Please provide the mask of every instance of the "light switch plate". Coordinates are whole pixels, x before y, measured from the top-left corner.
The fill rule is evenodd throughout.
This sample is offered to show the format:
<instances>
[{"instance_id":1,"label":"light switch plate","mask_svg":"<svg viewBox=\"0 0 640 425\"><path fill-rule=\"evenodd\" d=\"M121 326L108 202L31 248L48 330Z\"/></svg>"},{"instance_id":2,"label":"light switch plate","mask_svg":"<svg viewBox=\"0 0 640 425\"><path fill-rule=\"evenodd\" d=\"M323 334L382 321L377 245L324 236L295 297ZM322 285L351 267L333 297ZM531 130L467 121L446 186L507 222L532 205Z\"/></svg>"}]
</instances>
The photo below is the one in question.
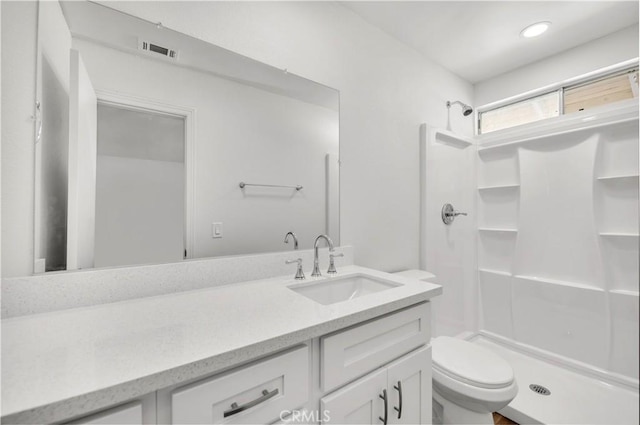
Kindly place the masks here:
<instances>
[{"instance_id":1,"label":"light switch plate","mask_svg":"<svg viewBox=\"0 0 640 425\"><path fill-rule=\"evenodd\" d=\"M222 238L223 234L223 224L222 222L212 223L212 237L215 238Z\"/></svg>"}]
</instances>

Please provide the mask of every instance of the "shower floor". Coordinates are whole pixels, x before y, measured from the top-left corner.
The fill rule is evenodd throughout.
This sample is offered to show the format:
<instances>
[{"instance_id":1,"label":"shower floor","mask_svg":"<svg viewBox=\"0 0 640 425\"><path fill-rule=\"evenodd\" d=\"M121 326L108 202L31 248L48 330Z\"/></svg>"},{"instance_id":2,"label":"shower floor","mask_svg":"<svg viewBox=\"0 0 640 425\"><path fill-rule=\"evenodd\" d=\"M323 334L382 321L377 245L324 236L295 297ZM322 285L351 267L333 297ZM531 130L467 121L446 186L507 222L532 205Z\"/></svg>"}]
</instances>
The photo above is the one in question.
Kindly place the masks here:
<instances>
[{"instance_id":1,"label":"shower floor","mask_svg":"<svg viewBox=\"0 0 640 425\"><path fill-rule=\"evenodd\" d=\"M640 423L638 408L639 396L637 391L614 385L547 363L499 345L482 336L476 336L472 342L490 349L509 361L514 370L519 389L518 395L508 406L499 412L506 417L520 424L636 424ZM537 394L529 389L529 384L539 384L549 389L551 394L547 396Z\"/></svg>"}]
</instances>

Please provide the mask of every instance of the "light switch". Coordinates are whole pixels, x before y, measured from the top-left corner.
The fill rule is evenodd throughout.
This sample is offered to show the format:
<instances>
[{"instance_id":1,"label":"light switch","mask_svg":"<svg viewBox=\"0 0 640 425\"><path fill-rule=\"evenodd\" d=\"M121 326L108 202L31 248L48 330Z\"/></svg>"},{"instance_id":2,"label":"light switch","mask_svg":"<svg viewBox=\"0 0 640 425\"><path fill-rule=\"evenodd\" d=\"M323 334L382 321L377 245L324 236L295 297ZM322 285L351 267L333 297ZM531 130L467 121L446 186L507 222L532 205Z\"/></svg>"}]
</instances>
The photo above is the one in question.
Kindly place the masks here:
<instances>
[{"instance_id":1,"label":"light switch","mask_svg":"<svg viewBox=\"0 0 640 425\"><path fill-rule=\"evenodd\" d=\"M223 224L222 222L212 223L212 237L215 238L222 238L223 234Z\"/></svg>"}]
</instances>

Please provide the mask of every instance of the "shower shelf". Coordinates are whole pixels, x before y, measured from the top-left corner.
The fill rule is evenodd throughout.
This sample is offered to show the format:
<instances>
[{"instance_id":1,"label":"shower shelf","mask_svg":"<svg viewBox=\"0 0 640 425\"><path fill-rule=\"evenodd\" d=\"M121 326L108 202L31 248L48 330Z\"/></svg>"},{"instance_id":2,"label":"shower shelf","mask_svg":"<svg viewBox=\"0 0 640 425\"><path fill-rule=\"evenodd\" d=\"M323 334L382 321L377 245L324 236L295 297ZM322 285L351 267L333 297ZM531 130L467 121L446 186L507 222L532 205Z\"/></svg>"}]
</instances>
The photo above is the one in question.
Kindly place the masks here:
<instances>
[{"instance_id":1,"label":"shower shelf","mask_svg":"<svg viewBox=\"0 0 640 425\"><path fill-rule=\"evenodd\" d=\"M517 229L509 228L488 228L484 227L482 228L478 228L478 231L483 232L493 232L512 233L517 233L518 231Z\"/></svg>"},{"instance_id":2,"label":"shower shelf","mask_svg":"<svg viewBox=\"0 0 640 425\"><path fill-rule=\"evenodd\" d=\"M596 179L602 181L618 179L636 179L636 181L639 177L639 174L626 174L624 175L605 176L599 177Z\"/></svg>"},{"instance_id":3,"label":"shower shelf","mask_svg":"<svg viewBox=\"0 0 640 425\"><path fill-rule=\"evenodd\" d=\"M479 192L480 191L495 190L499 190L516 189L520 187L520 184L506 184L504 185L498 185L490 186L478 187Z\"/></svg>"},{"instance_id":4,"label":"shower shelf","mask_svg":"<svg viewBox=\"0 0 640 425\"><path fill-rule=\"evenodd\" d=\"M636 233L626 232L600 232L599 235L605 237L640 237L640 234Z\"/></svg>"},{"instance_id":5,"label":"shower shelf","mask_svg":"<svg viewBox=\"0 0 640 425\"><path fill-rule=\"evenodd\" d=\"M640 293L637 291L626 290L620 289L613 289L608 292L615 294L628 296L632 296L636 297L640 296Z\"/></svg>"},{"instance_id":6,"label":"shower shelf","mask_svg":"<svg viewBox=\"0 0 640 425\"><path fill-rule=\"evenodd\" d=\"M480 268L477 270L480 272L498 275L502 276L506 276L510 277L513 276L512 273L504 271L490 269Z\"/></svg>"},{"instance_id":7,"label":"shower shelf","mask_svg":"<svg viewBox=\"0 0 640 425\"><path fill-rule=\"evenodd\" d=\"M600 292L605 292L605 290L598 286L583 283L566 281L565 280L555 279L543 277L538 277L527 275L514 275L515 278L534 282L539 283L544 283L548 284L559 285L567 287L577 288Z\"/></svg>"}]
</instances>

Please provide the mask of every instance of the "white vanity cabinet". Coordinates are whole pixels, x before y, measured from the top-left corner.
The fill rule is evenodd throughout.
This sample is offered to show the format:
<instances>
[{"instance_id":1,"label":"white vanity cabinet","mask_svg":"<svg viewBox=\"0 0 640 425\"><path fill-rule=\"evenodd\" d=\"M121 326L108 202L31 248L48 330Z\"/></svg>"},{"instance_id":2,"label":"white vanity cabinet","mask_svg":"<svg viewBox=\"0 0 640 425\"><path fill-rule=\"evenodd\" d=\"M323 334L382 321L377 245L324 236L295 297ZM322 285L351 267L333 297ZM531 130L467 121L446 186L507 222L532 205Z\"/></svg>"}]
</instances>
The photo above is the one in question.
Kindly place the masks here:
<instances>
[{"instance_id":1,"label":"white vanity cabinet","mask_svg":"<svg viewBox=\"0 0 640 425\"><path fill-rule=\"evenodd\" d=\"M320 337L305 344L223 373L188 384L175 386L158 392L158 422L178 424L196 423L201 424L233 423L238 424L267 424L279 421L294 423L333 423L384 424L386 396L386 416L388 424L427 424L431 422L431 349L428 343L430 336L430 305L427 301ZM295 416L304 410L312 416Z\"/></svg>"},{"instance_id":2,"label":"white vanity cabinet","mask_svg":"<svg viewBox=\"0 0 640 425\"><path fill-rule=\"evenodd\" d=\"M330 418L326 423L347 424L423 424L431 422L431 348L427 346L430 336L430 303L423 303L349 329L320 338L321 344L321 385L324 390L331 390L355 377L361 378L323 397L320 401L320 411Z\"/></svg>"},{"instance_id":3,"label":"white vanity cabinet","mask_svg":"<svg viewBox=\"0 0 640 425\"><path fill-rule=\"evenodd\" d=\"M431 362L430 347L423 347L383 368L377 370L349 385L322 398L320 404L321 411L329 418L325 423L346 424L426 424L431 422Z\"/></svg>"},{"instance_id":4,"label":"white vanity cabinet","mask_svg":"<svg viewBox=\"0 0 640 425\"><path fill-rule=\"evenodd\" d=\"M81 424L270 424L274 423L381 424L431 424L431 348L428 344L430 336L430 303L422 302L310 340L275 353L228 369L210 376L204 376L159 390L128 402L66 423Z\"/></svg>"},{"instance_id":5,"label":"white vanity cabinet","mask_svg":"<svg viewBox=\"0 0 640 425\"><path fill-rule=\"evenodd\" d=\"M296 290L298 284L291 275L111 303L10 318L2 323L3 336L14 342L3 354L3 385L12 390L3 394L2 423L98 424L103 423L156 424L250 424L299 423L348 422L378 423L384 412L379 395L387 391L387 423L430 423L430 299L442 292L438 285L356 266L344 266L336 276L314 278L307 282L334 302L325 305ZM359 416L358 403L370 405L369 417ZM69 331L64 340L45 337L61 330ZM68 351L77 345L96 349ZM334 410L324 416L321 406ZM403 413L399 416L401 389ZM59 376L64 377L64 385L59 385ZM343 300L347 292L353 297Z\"/></svg>"}]
</instances>

